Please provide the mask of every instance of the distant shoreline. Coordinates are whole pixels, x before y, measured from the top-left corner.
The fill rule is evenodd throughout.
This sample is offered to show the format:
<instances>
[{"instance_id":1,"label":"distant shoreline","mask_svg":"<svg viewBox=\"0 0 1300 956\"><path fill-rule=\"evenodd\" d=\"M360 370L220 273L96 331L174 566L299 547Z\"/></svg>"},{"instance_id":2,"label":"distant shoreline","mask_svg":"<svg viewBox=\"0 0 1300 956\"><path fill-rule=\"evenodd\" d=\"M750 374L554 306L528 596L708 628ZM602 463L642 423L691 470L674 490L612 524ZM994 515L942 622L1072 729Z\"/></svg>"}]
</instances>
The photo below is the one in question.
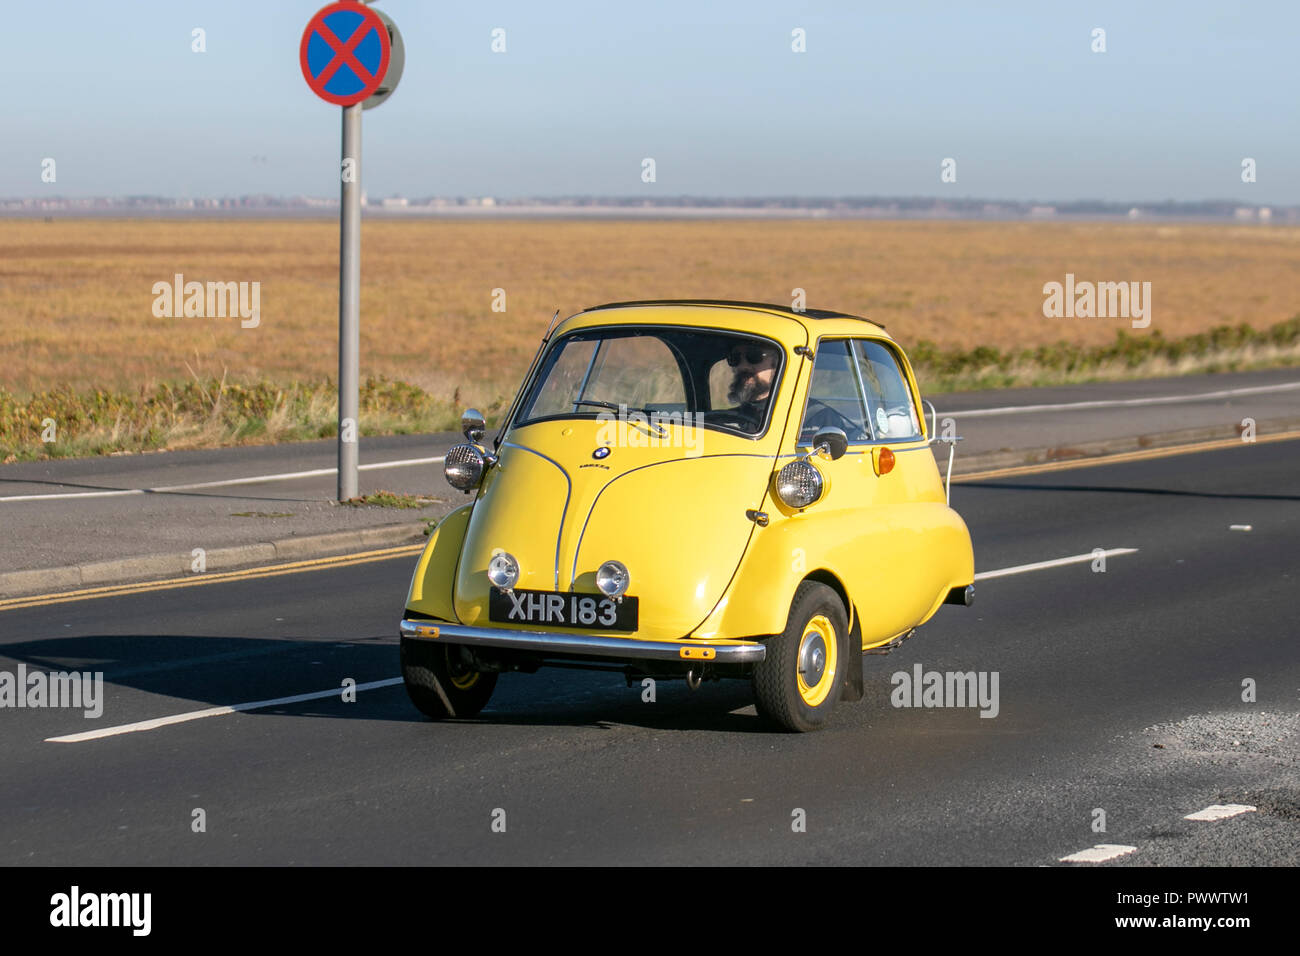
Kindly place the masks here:
<instances>
[{"instance_id":1,"label":"distant shoreline","mask_svg":"<svg viewBox=\"0 0 1300 956\"><path fill-rule=\"evenodd\" d=\"M1084 200L1052 202L914 197L817 198L813 197L735 198L676 196L653 199L638 197L567 197L528 199L498 199L491 197L391 197L371 199L363 208L367 218L485 220L812 220L1038 222L1194 222L1252 224L1300 224L1300 206L1249 204L1223 199L1188 202L1115 202ZM261 219L302 219L337 218L339 205L335 198L255 196L232 198L179 199L157 196L0 199L0 218Z\"/></svg>"},{"instance_id":2,"label":"distant shoreline","mask_svg":"<svg viewBox=\"0 0 1300 956\"><path fill-rule=\"evenodd\" d=\"M1137 216L1097 213L1056 213L1048 215L980 215L951 213L847 212L818 209L739 209L723 207L518 207L425 209L421 208L394 209L371 205L362 210L366 219L405 220L485 221L589 220L610 222L743 220L828 221L888 221L1015 222L1041 224L1093 222L1122 223L1172 223L1295 227L1300 224L1300 211L1288 210L1265 219L1200 213L1172 214L1141 213ZM146 209L116 208L21 210L0 209L0 220L62 220L97 219L159 220L337 220L338 208L299 208L254 207L218 209Z\"/></svg>"}]
</instances>

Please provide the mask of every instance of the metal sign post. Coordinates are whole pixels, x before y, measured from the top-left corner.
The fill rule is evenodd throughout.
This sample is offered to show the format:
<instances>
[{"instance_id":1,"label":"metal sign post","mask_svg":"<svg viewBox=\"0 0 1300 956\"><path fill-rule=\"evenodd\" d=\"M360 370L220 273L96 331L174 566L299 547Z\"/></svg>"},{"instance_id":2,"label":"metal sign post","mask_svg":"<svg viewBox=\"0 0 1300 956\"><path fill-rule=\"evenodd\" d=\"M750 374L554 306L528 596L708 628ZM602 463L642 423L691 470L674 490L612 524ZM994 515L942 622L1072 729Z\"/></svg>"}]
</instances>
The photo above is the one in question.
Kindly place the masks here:
<instances>
[{"instance_id":1,"label":"metal sign post","mask_svg":"<svg viewBox=\"0 0 1300 956\"><path fill-rule=\"evenodd\" d=\"M338 500L343 501L358 495L360 284L361 144L361 110L384 102L397 86L405 56L400 36L390 18L362 5L358 0L340 0L319 10L309 21L300 43L300 66L310 89L325 101L342 107L340 219L338 461Z\"/></svg>"},{"instance_id":2,"label":"metal sign post","mask_svg":"<svg viewBox=\"0 0 1300 956\"><path fill-rule=\"evenodd\" d=\"M342 108L342 166L351 161L357 173L354 177L342 176L340 202L339 347L338 466L338 501L345 501L358 495L359 448L356 434L359 417L359 372L361 217L361 139L362 105L358 103Z\"/></svg>"}]
</instances>

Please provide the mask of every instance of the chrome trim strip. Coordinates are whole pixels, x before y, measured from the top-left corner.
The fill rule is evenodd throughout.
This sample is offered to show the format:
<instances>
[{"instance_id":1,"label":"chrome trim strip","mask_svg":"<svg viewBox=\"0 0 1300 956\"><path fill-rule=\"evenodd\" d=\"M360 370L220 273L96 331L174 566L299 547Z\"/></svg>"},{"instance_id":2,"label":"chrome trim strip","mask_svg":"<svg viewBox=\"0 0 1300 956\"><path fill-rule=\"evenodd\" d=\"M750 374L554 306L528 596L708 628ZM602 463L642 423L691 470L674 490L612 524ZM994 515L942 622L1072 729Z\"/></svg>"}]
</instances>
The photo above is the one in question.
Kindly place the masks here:
<instances>
[{"instance_id":1,"label":"chrome trim strip","mask_svg":"<svg viewBox=\"0 0 1300 956\"><path fill-rule=\"evenodd\" d=\"M858 358L853 346L854 340L847 340L847 351L854 373L855 381L859 391L859 400L861 404L864 416L864 422L872 437L870 441L878 441L876 425L872 418L873 412L867 399L866 388Z\"/></svg>"},{"instance_id":2,"label":"chrome trim strip","mask_svg":"<svg viewBox=\"0 0 1300 956\"><path fill-rule=\"evenodd\" d=\"M617 659L644 659L670 661L687 660L680 655L681 648L711 648L715 653L712 663L756 663L765 660L766 646L760 643L724 645L690 641L674 642L651 641L640 639L479 627L431 621L403 619L398 627L401 638L432 640L445 640L450 643L559 654L568 654ZM436 639L427 632L434 629L438 632Z\"/></svg>"},{"instance_id":3,"label":"chrome trim strip","mask_svg":"<svg viewBox=\"0 0 1300 956\"><path fill-rule=\"evenodd\" d=\"M594 347L578 391L577 397L574 402L572 412L577 413L590 379L592 373L595 366L596 359L604 345L605 339L597 340L596 347Z\"/></svg>"}]
</instances>

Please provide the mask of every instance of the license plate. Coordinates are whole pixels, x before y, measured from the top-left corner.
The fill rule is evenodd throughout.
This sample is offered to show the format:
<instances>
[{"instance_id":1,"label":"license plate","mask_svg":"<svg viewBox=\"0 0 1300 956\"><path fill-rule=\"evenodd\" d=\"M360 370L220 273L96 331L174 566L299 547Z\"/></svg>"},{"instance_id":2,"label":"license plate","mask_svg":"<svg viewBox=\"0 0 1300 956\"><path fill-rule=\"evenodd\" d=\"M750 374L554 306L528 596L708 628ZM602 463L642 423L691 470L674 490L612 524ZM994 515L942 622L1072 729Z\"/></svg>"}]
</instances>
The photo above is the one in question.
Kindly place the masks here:
<instances>
[{"instance_id":1,"label":"license plate","mask_svg":"<svg viewBox=\"0 0 1300 956\"><path fill-rule=\"evenodd\" d=\"M583 628L593 630L634 631L638 628L638 598L624 595L621 601L596 595L571 593L562 593L517 589L506 592L493 587L489 599L489 620L498 623L522 625L544 625Z\"/></svg>"}]
</instances>

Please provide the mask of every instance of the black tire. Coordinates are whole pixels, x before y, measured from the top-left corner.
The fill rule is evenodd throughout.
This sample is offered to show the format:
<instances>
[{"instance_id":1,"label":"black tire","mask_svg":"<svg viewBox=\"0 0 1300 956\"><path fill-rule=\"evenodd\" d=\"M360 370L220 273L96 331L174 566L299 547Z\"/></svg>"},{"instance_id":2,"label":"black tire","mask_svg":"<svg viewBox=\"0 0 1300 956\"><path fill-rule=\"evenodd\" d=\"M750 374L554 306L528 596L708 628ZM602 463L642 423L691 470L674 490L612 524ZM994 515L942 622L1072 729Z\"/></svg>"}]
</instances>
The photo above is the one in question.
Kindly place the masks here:
<instances>
[{"instance_id":1,"label":"black tire","mask_svg":"<svg viewBox=\"0 0 1300 956\"><path fill-rule=\"evenodd\" d=\"M803 732L818 730L827 725L832 711L842 692L849 656L847 616L841 599L831 587L817 581L803 581L796 590L785 630L768 641L766 659L754 667L753 686L758 713L764 718L790 731ZM801 648L805 653L805 669L801 672ZM817 652L822 651L821 666L817 667ZM814 678L810 687L805 674Z\"/></svg>"},{"instance_id":2,"label":"black tire","mask_svg":"<svg viewBox=\"0 0 1300 956\"><path fill-rule=\"evenodd\" d=\"M452 644L403 639L400 644L401 671L408 696L417 709L434 720L471 717L478 714L491 698L497 681L498 673L473 670L465 657L462 646Z\"/></svg>"}]
</instances>

